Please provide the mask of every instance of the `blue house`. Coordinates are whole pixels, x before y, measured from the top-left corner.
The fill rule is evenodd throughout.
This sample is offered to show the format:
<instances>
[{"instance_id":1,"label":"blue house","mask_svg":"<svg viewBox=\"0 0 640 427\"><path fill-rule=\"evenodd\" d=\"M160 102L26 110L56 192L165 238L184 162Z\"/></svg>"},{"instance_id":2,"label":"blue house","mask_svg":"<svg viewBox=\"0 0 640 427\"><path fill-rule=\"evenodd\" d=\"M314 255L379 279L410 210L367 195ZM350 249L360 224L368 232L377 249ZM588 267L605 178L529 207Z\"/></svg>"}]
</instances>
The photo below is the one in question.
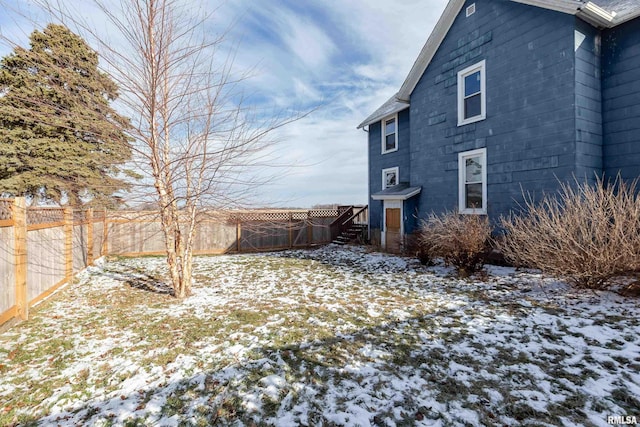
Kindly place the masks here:
<instances>
[{"instance_id":1,"label":"blue house","mask_svg":"<svg viewBox=\"0 0 640 427\"><path fill-rule=\"evenodd\" d=\"M493 221L515 208L524 191L534 194L556 191L559 182L577 178L594 179L596 175L614 176L619 173L626 179L640 177L640 0L450 0L399 91L358 126L368 131L370 237L389 249L396 249L429 213L456 210L463 214L487 214Z\"/></svg>"}]
</instances>

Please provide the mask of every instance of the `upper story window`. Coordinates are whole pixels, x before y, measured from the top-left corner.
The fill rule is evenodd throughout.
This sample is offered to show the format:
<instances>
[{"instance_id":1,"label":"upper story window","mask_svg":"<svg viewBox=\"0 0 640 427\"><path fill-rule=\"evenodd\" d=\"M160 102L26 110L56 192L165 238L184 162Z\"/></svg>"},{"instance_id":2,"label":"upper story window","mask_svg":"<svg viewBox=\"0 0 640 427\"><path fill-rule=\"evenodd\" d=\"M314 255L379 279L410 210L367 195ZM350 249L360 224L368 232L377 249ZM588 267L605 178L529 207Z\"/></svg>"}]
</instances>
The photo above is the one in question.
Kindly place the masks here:
<instances>
[{"instance_id":1,"label":"upper story window","mask_svg":"<svg viewBox=\"0 0 640 427\"><path fill-rule=\"evenodd\" d=\"M399 167L395 167L382 170L382 191L390 187L397 185L399 182Z\"/></svg>"},{"instance_id":2,"label":"upper story window","mask_svg":"<svg viewBox=\"0 0 640 427\"><path fill-rule=\"evenodd\" d=\"M392 116L394 117L387 118L382 121L383 130L382 131L382 154L397 151L398 147L397 117L397 115Z\"/></svg>"},{"instance_id":3,"label":"upper story window","mask_svg":"<svg viewBox=\"0 0 640 427\"><path fill-rule=\"evenodd\" d=\"M486 214L487 210L487 182L486 159L486 148L459 153L458 158L459 182L459 212L463 214Z\"/></svg>"},{"instance_id":4,"label":"upper story window","mask_svg":"<svg viewBox=\"0 0 640 427\"><path fill-rule=\"evenodd\" d=\"M475 122L486 119L486 89L485 62L484 60L459 72L458 73L458 126Z\"/></svg>"}]
</instances>

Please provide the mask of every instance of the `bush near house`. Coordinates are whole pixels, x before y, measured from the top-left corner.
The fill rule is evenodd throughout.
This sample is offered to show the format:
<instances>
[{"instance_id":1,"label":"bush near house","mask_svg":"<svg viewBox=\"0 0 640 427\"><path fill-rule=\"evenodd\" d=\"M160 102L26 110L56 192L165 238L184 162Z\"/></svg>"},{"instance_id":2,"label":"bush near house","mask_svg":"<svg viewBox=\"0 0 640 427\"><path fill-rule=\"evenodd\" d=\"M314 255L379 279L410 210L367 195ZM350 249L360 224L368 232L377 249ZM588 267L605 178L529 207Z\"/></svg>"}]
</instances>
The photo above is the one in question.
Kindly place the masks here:
<instances>
[{"instance_id":1,"label":"bush near house","mask_svg":"<svg viewBox=\"0 0 640 427\"><path fill-rule=\"evenodd\" d=\"M501 224L506 233L506 237L498 242L499 248L508 260L517 265L535 267L546 273L563 278L572 284L582 288L599 289L607 287L611 278L640 269L640 200L636 193L637 180L627 184L619 178L606 184L601 178L594 184L576 182L563 184L557 195L548 195L536 202L529 196L525 197L522 214L501 218Z\"/></svg>"},{"instance_id":2,"label":"bush near house","mask_svg":"<svg viewBox=\"0 0 640 427\"><path fill-rule=\"evenodd\" d=\"M485 256L488 251L492 228L487 217L483 215L463 215L452 212L446 212L440 215L432 214L427 219L422 221L419 233L419 253L426 261L436 257L441 257L446 264L455 266L459 276L465 277L481 269L484 262Z\"/></svg>"},{"instance_id":3,"label":"bush near house","mask_svg":"<svg viewBox=\"0 0 640 427\"><path fill-rule=\"evenodd\" d=\"M422 234L420 228L407 236L404 241L402 253L407 256L416 257L422 265L431 266L435 264L435 257L431 252L431 248L422 243Z\"/></svg>"}]
</instances>

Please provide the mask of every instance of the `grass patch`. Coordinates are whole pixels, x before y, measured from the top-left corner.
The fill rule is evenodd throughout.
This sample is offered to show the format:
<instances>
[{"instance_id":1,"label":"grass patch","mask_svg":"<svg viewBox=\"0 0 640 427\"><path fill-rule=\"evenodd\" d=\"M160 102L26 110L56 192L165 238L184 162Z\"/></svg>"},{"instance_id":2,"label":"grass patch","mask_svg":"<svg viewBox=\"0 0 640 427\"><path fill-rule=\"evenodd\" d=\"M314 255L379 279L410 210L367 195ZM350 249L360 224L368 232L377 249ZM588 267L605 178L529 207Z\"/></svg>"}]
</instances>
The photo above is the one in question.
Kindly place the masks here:
<instances>
[{"instance_id":1,"label":"grass patch","mask_svg":"<svg viewBox=\"0 0 640 427\"><path fill-rule=\"evenodd\" d=\"M559 424L562 417L577 422L615 407L629 411L639 404L637 398L621 387L604 398L590 396L585 381L602 375L639 382L637 370L629 372L629 367L640 363L622 352L630 345L640 345L640 327L625 304L608 312L583 300L575 301L576 308L554 302L552 294L535 295L539 279L520 272L512 284L509 277L478 276L473 280L459 281L404 259L348 249L329 248L312 251L294 251L268 255L204 257L196 259L194 296L181 302L159 291L166 275L163 258L115 258L101 270L88 274L41 305L31 320L15 327L0 338L0 425L56 424L58 418L71 425L160 425L169 418L185 425L271 425L285 414L300 425L345 425L364 419L354 410L369 412L368 422L379 425L412 425L425 420L450 425ZM587 327L616 332L602 341L574 330ZM575 348L565 343L584 339L586 349ZM527 288L527 300L523 302L517 286ZM542 401L558 401L541 410Z\"/></svg>"}]
</instances>

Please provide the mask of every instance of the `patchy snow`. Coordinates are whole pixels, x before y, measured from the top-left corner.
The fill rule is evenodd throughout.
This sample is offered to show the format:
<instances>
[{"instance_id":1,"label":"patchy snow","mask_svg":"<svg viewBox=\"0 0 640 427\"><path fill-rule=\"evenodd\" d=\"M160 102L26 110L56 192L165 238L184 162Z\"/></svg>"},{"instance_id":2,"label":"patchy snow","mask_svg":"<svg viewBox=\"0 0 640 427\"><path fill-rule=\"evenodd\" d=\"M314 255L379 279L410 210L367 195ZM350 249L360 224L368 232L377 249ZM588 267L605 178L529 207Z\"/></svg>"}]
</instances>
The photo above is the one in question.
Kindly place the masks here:
<instances>
[{"instance_id":1,"label":"patchy snow","mask_svg":"<svg viewBox=\"0 0 640 427\"><path fill-rule=\"evenodd\" d=\"M0 425L36 422L42 425L151 425L268 424L284 426L335 424L342 425L527 425L606 425L608 415L640 415L640 335L639 302L610 292L580 291L533 271L487 266L486 274L463 281L452 277L452 270L441 266L424 267L412 259L368 252L362 248L329 246L315 250L196 258L193 295L180 302L168 296L162 282L166 269L162 258L104 260L82 273L78 280L41 305L31 319L0 335Z\"/></svg>"}]
</instances>

